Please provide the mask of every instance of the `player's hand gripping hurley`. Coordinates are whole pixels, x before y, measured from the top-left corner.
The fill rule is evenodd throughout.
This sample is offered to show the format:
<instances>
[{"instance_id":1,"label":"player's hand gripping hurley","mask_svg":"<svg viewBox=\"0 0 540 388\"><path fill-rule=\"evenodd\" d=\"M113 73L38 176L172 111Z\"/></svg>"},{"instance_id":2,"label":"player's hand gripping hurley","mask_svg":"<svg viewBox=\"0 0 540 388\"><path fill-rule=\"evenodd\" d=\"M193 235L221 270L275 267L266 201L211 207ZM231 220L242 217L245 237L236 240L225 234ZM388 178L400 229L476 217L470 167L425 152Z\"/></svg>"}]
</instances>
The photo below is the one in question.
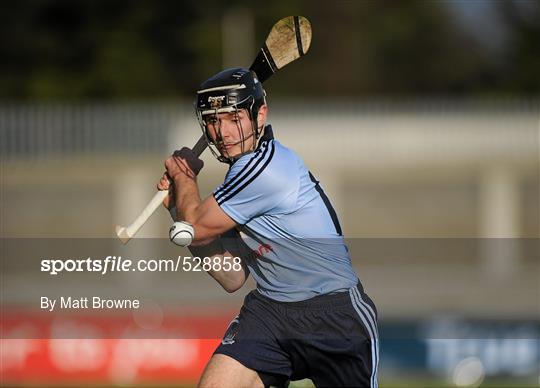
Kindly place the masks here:
<instances>
[{"instance_id":1,"label":"player's hand gripping hurley","mask_svg":"<svg viewBox=\"0 0 540 388\"><path fill-rule=\"evenodd\" d=\"M256 73L260 82L264 82L280 69L304 55L309 49L312 35L311 26L308 20L301 16L291 16L281 19L275 23L267 37L263 46L259 51L250 69ZM145 208L131 224L127 226L116 225L116 233L120 240L125 244L134 236L161 204L168 194L168 190L163 190L157 192ZM193 148L193 152L198 158L208 146L204 134L197 142Z\"/></svg>"}]
</instances>

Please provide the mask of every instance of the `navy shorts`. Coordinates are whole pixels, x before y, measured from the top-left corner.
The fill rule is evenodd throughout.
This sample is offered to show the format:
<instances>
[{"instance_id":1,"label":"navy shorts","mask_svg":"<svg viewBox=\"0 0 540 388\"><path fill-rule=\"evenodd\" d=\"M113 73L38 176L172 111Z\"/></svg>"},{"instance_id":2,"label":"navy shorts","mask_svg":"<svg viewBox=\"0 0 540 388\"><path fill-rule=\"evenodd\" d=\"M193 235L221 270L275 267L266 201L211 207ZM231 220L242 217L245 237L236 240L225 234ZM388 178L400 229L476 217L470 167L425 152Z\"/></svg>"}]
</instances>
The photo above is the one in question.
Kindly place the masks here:
<instances>
[{"instance_id":1,"label":"navy shorts","mask_svg":"<svg viewBox=\"0 0 540 388\"><path fill-rule=\"evenodd\" d=\"M316 386L377 387L378 347L377 311L372 301L363 291L362 286L360 283L346 292L318 296L302 302L278 302L261 295L257 290L252 291L246 296L239 315L231 322L215 354L222 354L232 357L247 367L258 372L265 386L286 386L290 380L310 378Z\"/></svg>"}]
</instances>

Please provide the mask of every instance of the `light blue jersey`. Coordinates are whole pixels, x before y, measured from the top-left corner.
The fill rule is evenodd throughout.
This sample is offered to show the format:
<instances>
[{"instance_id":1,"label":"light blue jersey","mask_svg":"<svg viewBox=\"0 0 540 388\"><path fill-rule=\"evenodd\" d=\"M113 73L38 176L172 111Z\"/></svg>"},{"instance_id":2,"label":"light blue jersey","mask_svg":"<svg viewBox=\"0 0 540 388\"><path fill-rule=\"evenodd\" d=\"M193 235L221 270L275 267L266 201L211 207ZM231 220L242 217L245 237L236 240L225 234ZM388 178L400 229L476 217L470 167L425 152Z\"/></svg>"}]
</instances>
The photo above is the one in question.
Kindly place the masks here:
<instances>
[{"instance_id":1,"label":"light blue jersey","mask_svg":"<svg viewBox=\"0 0 540 388\"><path fill-rule=\"evenodd\" d=\"M280 301L302 301L318 295L348 290L357 284L358 278L352 266L336 214L319 183L307 169L300 157L294 152L274 140L271 127L267 126L256 151L242 156L230 167L223 184L214 191L214 197L220 206L239 226L241 237L252 251L243 257L256 283L258 291L269 298Z\"/></svg>"}]
</instances>

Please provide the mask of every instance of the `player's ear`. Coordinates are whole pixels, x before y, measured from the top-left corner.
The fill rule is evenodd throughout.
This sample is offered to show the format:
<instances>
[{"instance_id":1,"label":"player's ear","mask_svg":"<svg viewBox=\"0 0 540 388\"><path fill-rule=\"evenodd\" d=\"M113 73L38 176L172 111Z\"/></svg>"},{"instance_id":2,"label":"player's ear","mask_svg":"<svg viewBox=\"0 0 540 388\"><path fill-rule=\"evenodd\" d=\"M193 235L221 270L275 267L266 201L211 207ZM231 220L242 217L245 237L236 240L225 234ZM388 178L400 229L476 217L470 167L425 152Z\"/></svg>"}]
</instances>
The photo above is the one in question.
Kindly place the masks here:
<instances>
[{"instance_id":1,"label":"player's ear","mask_svg":"<svg viewBox=\"0 0 540 388\"><path fill-rule=\"evenodd\" d=\"M258 113L257 120L258 125L262 126L263 125L266 123L268 108L266 104L263 104L259 109Z\"/></svg>"}]
</instances>

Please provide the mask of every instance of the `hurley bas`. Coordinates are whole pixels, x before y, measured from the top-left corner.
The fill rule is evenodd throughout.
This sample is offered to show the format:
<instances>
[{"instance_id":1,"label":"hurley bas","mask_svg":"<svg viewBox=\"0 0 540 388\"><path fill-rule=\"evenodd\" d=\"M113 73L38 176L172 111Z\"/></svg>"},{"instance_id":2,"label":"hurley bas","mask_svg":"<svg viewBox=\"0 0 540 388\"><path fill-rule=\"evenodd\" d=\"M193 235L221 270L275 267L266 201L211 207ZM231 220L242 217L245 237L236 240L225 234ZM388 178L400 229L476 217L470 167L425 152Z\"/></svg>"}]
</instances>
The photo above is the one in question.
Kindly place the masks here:
<instances>
[{"instance_id":1,"label":"hurley bas","mask_svg":"<svg viewBox=\"0 0 540 388\"><path fill-rule=\"evenodd\" d=\"M86 297L75 298L71 297L65 297L55 298L41 297L40 309L45 309L51 312L58 306L61 309L75 309L73 310L83 309L139 309L140 305L139 299L108 299L95 296L90 298Z\"/></svg>"}]
</instances>

